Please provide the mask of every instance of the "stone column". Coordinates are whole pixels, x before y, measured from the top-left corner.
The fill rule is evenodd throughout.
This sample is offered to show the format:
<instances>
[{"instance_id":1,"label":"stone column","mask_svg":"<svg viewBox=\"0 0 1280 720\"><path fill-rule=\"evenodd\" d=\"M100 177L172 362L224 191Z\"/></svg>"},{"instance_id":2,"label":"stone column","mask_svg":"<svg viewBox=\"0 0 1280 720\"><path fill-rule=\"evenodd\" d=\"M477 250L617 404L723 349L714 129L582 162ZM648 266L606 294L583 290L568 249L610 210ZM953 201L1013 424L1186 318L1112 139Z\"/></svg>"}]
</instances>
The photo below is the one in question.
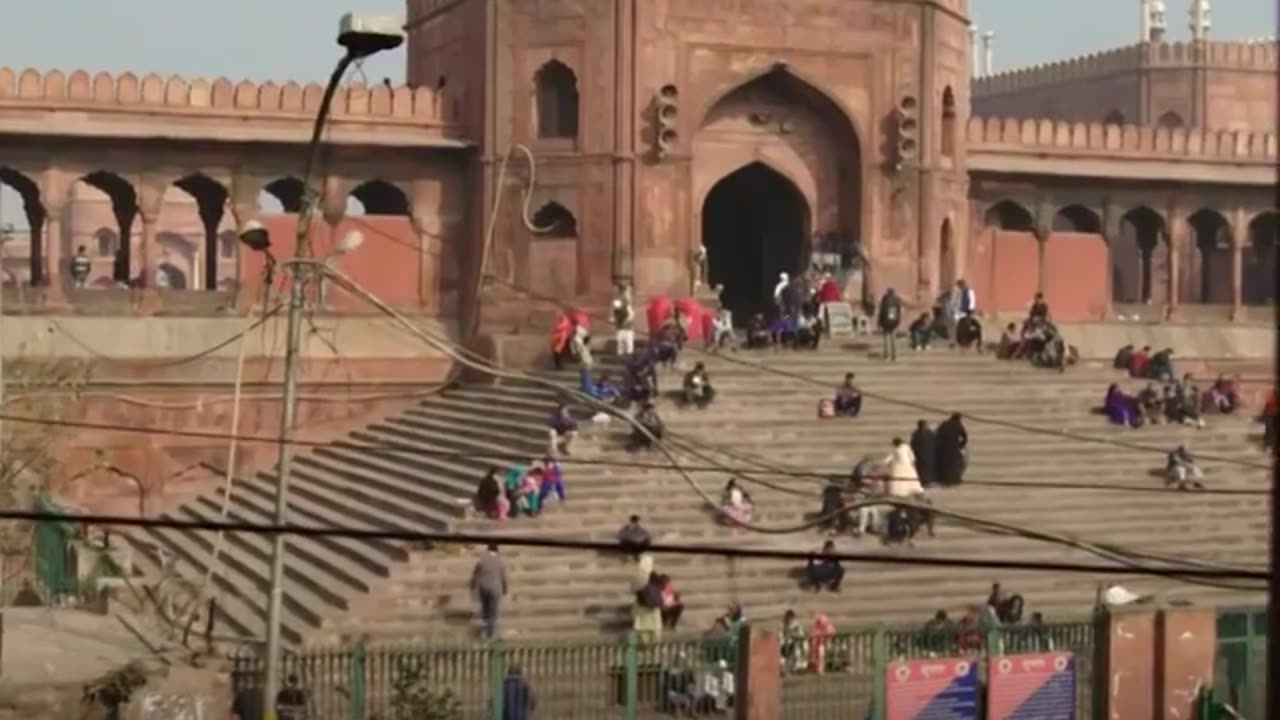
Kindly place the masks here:
<instances>
[{"instance_id":1,"label":"stone column","mask_svg":"<svg viewBox=\"0 0 1280 720\"><path fill-rule=\"evenodd\" d=\"M426 314L439 310L439 262L441 257L440 246L440 223L436 217L415 207L411 216L411 222L416 236L419 265L418 273L419 309Z\"/></svg>"},{"instance_id":2,"label":"stone column","mask_svg":"<svg viewBox=\"0 0 1280 720\"><path fill-rule=\"evenodd\" d=\"M1237 211L1233 219L1231 230L1231 243L1230 247L1231 257L1231 320L1236 321L1245 319L1246 314L1243 299L1243 258L1244 250L1249 241L1249 228L1243 211Z\"/></svg>"},{"instance_id":3,"label":"stone column","mask_svg":"<svg viewBox=\"0 0 1280 720\"><path fill-rule=\"evenodd\" d=\"M1123 214L1112 198L1107 198L1104 202L1102 210L1102 228L1103 238L1107 249L1105 270L1107 279L1106 288L1106 301L1103 320L1107 320L1114 317L1114 287L1113 276L1115 244L1120 240Z\"/></svg>"},{"instance_id":4,"label":"stone column","mask_svg":"<svg viewBox=\"0 0 1280 720\"><path fill-rule=\"evenodd\" d=\"M1170 206L1167 222L1168 230L1168 295L1166 299L1166 319L1173 319L1177 316L1180 303L1181 267L1181 257L1188 240L1188 223L1180 207L1175 204Z\"/></svg>"},{"instance_id":5,"label":"stone column","mask_svg":"<svg viewBox=\"0 0 1280 720\"><path fill-rule=\"evenodd\" d=\"M143 222L143 229L138 272L131 272L134 278L141 278L146 295L153 293L156 287L156 275L158 247L156 237L158 230L158 223L164 204L164 196L169 184L161 179L146 177L138 185L138 212Z\"/></svg>"},{"instance_id":6,"label":"stone column","mask_svg":"<svg viewBox=\"0 0 1280 720\"><path fill-rule=\"evenodd\" d=\"M68 305L65 288L66 273L64 267L62 248L63 244L62 219L64 205L45 202L46 217L41 239L43 245L45 266L43 270L45 289L44 298L46 306L61 307Z\"/></svg>"},{"instance_id":7,"label":"stone column","mask_svg":"<svg viewBox=\"0 0 1280 720\"><path fill-rule=\"evenodd\" d=\"M420 310L425 313L438 312L441 308L440 295L441 265L444 255L445 227L443 194L445 189L443 180L436 178L416 180L411 187L410 208L410 218L417 240L419 275L418 289Z\"/></svg>"},{"instance_id":8,"label":"stone column","mask_svg":"<svg viewBox=\"0 0 1280 720\"><path fill-rule=\"evenodd\" d=\"M249 255L243 245L239 243L239 231L249 221L257 218L258 210L256 195L251 199L245 199L242 192L236 191L232 202L231 209L236 225L237 240L236 261L236 272L234 288L234 304L239 311L245 312L257 302L258 292L247 291L245 287L245 278L249 277L245 264ZM239 188L243 187L233 180L233 187Z\"/></svg>"},{"instance_id":9,"label":"stone column","mask_svg":"<svg viewBox=\"0 0 1280 720\"><path fill-rule=\"evenodd\" d=\"M158 214L143 209L142 214L143 230L140 250L139 269L134 275L135 278L141 278L143 287L148 291L154 290L156 286L156 260L157 244L156 237L158 229Z\"/></svg>"},{"instance_id":10,"label":"stone column","mask_svg":"<svg viewBox=\"0 0 1280 720\"><path fill-rule=\"evenodd\" d=\"M1037 201L1036 206L1033 231L1037 241L1037 292L1043 293L1046 286L1046 273L1045 260L1047 243L1052 235L1055 210L1052 199L1044 196Z\"/></svg>"}]
</instances>

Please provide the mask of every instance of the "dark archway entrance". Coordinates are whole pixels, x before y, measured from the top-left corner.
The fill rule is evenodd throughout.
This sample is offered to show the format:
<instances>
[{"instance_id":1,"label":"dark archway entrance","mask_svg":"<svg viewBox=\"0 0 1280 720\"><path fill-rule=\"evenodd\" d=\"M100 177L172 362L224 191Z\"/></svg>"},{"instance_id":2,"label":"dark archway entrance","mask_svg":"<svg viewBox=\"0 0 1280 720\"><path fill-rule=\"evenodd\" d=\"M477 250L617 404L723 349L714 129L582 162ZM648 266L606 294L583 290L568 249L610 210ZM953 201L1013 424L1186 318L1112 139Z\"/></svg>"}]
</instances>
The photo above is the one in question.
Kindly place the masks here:
<instances>
[{"instance_id":1,"label":"dark archway entrance","mask_svg":"<svg viewBox=\"0 0 1280 720\"><path fill-rule=\"evenodd\" d=\"M712 285L723 285L723 302L733 313L735 323L741 325L756 313L770 314L773 308L772 294L780 273L785 272L793 276L804 269L810 227L809 209L802 194L789 179L762 163L752 163L721 179L706 196L702 214L702 243L707 248L709 280Z\"/></svg>"}]
</instances>

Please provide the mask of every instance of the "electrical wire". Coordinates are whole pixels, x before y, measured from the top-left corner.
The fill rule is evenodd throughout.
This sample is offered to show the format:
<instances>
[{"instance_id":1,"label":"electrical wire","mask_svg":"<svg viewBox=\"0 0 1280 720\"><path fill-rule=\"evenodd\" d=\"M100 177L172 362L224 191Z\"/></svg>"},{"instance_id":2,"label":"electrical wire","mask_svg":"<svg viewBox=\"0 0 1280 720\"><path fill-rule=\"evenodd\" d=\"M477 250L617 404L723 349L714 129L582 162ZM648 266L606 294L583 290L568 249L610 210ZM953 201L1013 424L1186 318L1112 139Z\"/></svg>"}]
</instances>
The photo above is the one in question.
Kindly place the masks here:
<instances>
[{"instance_id":1,"label":"electrical wire","mask_svg":"<svg viewBox=\"0 0 1280 720\"><path fill-rule=\"evenodd\" d=\"M475 354L463 348L457 348L419 328L372 293L342 273L331 268L323 268L340 286L357 295L414 332L422 339L458 360L498 378L521 380L548 386L579 398L586 404L612 416L618 417L649 438L655 447L665 454L675 470L683 477L688 485L710 506L718 508L717 504L681 466L678 460L664 444L633 418L604 403L579 392L568 390L550 381L513 372L494 365L485 358L478 362L465 356ZM805 523L787 527L767 527L747 522L735 521L733 525L749 531L767 535L791 534L823 525L838 516L841 510ZM918 507L964 520L974 525L996 527L1016 533L1025 533L1023 529L999 523L973 518L949 511L892 501L888 504ZM1112 552L1106 548L1067 536L1040 532L1041 537L1099 554ZM1171 562L1181 561L1175 557L1146 554L1150 558L1157 558ZM887 499L877 498L861 505L885 505Z\"/></svg>"},{"instance_id":2,"label":"electrical wire","mask_svg":"<svg viewBox=\"0 0 1280 720\"><path fill-rule=\"evenodd\" d=\"M367 540L390 540L442 545L488 545L601 552L627 551L626 547L614 542L552 538L514 534L502 535L427 532L402 528L361 528L345 526L315 526L179 520L168 518L142 518L131 516L68 514L0 509L0 521L45 522L87 525L261 534L283 534L302 537L342 537ZM1268 573L1256 570L1189 567L1134 567L1066 562L978 559L960 557L837 552L823 556L845 562L1038 571L1116 575L1142 575L1175 578L1186 576L1204 579L1266 581ZM813 551L748 548L735 546L658 543L643 548L648 553L755 559L806 561L816 556Z\"/></svg>"},{"instance_id":3,"label":"electrical wire","mask_svg":"<svg viewBox=\"0 0 1280 720\"><path fill-rule=\"evenodd\" d=\"M176 359L156 360L141 358L123 358L110 355L99 351L69 331L55 320L48 320L50 326L95 359L108 363L155 369L174 367L198 361L232 344L265 323L283 309L283 303L278 303L268 309L246 328L225 339L194 354Z\"/></svg>"},{"instance_id":4,"label":"electrical wire","mask_svg":"<svg viewBox=\"0 0 1280 720\"><path fill-rule=\"evenodd\" d=\"M866 397L890 404L939 415L957 414L964 418L978 423L1013 429L1028 433L1062 438L1095 444L1105 444L1132 450L1167 455L1168 449L1120 440L1034 426L930 405L870 391L863 388L861 393ZM831 388L831 382L766 364L724 354L713 354L687 344L685 350L707 357L825 388ZM502 280L494 276L488 276L491 280L500 283L530 299L554 304L558 308L563 307L564 303ZM1202 459L1254 469L1270 470L1270 465L1246 460L1199 454ZM598 315L593 319L602 320Z\"/></svg>"},{"instance_id":5,"label":"electrical wire","mask_svg":"<svg viewBox=\"0 0 1280 720\"><path fill-rule=\"evenodd\" d=\"M242 434L233 435L215 432L44 418L0 413L0 420L18 423L131 434L140 434L245 443L279 445L282 441L277 437ZM528 462L531 454L500 451L448 451L392 442L376 444L345 440L331 441L306 440L294 438L285 443L294 447L348 449L376 455L403 455L455 460ZM1267 496L1268 491L1237 488L1207 488L1202 490L1180 491L1157 486L977 480L965 479L964 485L1019 488L1033 490L1076 490L1165 494L1176 493L1183 496L1212 495L1235 496ZM769 474L784 477L809 479L825 482L847 478L848 470L810 471L724 465L720 464L686 465L682 468L689 473L746 476L766 470ZM557 459L561 465L648 470L672 470L671 465L663 463L566 457ZM812 492L776 485L778 491L813 496ZM682 442L676 441L675 445L682 450ZM386 397L407 397L401 394Z\"/></svg>"}]
</instances>

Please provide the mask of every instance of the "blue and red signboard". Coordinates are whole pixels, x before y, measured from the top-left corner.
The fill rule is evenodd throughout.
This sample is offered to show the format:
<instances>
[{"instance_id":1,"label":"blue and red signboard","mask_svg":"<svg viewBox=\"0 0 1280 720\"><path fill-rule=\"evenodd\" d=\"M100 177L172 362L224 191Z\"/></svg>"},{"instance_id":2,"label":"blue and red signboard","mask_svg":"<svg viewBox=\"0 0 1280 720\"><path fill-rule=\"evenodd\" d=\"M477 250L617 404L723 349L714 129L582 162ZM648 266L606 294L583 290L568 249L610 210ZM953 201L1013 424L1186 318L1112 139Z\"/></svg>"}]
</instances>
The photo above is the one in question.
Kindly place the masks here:
<instances>
[{"instance_id":1,"label":"blue and red signboard","mask_svg":"<svg viewBox=\"0 0 1280 720\"><path fill-rule=\"evenodd\" d=\"M1029 654L993 657L988 660L987 720L1074 720L1076 716L1076 680L1074 656L1070 653Z\"/></svg>"},{"instance_id":2,"label":"blue and red signboard","mask_svg":"<svg viewBox=\"0 0 1280 720\"><path fill-rule=\"evenodd\" d=\"M889 664L886 669L886 709L885 720L977 720L979 685L977 664L973 658L943 658L935 659L902 661Z\"/></svg>"}]
</instances>

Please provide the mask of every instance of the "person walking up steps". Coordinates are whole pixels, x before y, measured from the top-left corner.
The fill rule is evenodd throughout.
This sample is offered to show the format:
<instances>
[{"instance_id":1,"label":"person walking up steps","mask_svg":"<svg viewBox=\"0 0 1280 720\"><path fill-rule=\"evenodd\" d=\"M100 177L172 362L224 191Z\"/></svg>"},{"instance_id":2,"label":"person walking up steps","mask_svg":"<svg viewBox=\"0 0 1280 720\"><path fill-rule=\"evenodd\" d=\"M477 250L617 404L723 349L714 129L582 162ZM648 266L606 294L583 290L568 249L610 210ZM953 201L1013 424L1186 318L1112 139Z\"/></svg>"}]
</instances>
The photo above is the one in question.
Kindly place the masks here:
<instances>
[{"instance_id":1,"label":"person walking up steps","mask_svg":"<svg viewBox=\"0 0 1280 720\"><path fill-rule=\"evenodd\" d=\"M507 593L508 587L504 564L496 544L490 544L486 552L477 562L474 568L470 584L479 601L483 635L487 639L493 639L497 632L499 613L501 600Z\"/></svg>"}]
</instances>

